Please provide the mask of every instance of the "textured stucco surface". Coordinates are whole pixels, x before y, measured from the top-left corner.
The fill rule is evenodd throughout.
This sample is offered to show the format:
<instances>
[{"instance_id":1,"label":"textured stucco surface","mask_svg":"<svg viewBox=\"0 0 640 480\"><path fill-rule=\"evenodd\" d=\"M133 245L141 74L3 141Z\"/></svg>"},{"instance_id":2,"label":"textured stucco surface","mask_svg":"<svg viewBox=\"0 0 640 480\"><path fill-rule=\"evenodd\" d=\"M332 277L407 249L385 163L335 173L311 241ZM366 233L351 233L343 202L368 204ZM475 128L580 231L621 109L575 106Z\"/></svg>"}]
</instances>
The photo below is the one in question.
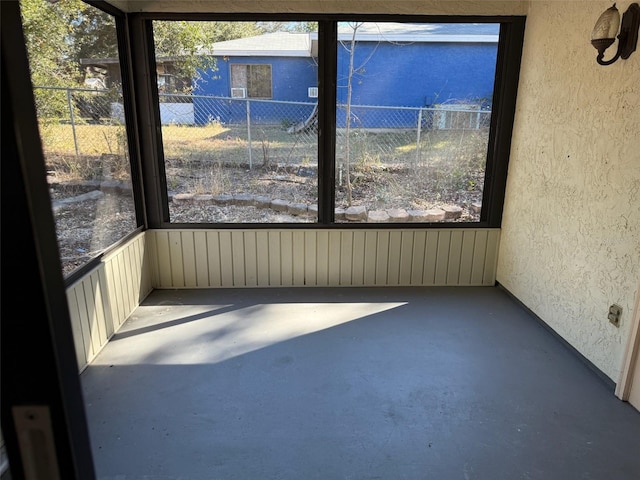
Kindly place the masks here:
<instances>
[{"instance_id":1,"label":"textured stucco surface","mask_svg":"<svg viewBox=\"0 0 640 480\"><path fill-rule=\"evenodd\" d=\"M497 280L606 374L617 381L630 328L634 299L640 276L640 51L624 61L605 67L595 64L596 51L589 43L591 29L601 12L610 6L612 2L588 1L533 1L528 16L509 171ZM608 307L614 303L623 307L621 326L617 329L607 321ZM630 4L624 1L617 6L623 13Z\"/></svg>"}]
</instances>

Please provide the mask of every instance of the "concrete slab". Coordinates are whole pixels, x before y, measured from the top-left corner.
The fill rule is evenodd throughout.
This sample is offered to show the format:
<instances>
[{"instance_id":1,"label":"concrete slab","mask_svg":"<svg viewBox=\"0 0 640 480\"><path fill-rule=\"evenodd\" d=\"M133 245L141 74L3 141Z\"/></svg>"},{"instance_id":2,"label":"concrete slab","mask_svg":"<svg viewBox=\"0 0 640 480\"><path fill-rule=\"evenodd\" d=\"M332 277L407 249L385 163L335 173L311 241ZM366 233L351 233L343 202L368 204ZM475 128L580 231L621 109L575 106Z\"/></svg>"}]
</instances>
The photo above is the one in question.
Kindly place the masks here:
<instances>
[{"instance_id":1,"label":"concrete slab","mask_svg":"<svg viewBox=\"0 0 640 480\"><path fill-rule=\"evenodd\" d=\"M616 398L608 386L499 287L453 288L341 288L174 290L153 292L81 376L96 468L100 480L233 479L492 479L596 479L637 480L640 469L640 413Z\"/></svg>"}]
</instances>

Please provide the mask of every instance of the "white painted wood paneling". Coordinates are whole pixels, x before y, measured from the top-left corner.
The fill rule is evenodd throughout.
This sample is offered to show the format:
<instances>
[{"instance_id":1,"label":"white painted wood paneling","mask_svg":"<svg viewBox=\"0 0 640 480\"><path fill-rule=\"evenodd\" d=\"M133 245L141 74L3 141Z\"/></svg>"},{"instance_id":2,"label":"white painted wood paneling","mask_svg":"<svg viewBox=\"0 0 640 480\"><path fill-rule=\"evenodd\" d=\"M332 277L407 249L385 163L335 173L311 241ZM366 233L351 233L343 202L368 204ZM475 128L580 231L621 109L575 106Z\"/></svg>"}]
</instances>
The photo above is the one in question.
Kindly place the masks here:
<instances>
[{"instance_id":1,"label":"white painted wood paneling","mask_svg":"<svg viewBox=\"0 0 640 480\"><path fill-rule=\"evenodd\" d=\"M79 370L89 364L139 304L153 288L280 287L293 286L494 285L500 234L499 229L479 229L305 230L192 230L153 230L142 233L105 257L99 266L67 288L67 296Z\"/></svg>"},{"instance_id":2,"label":"white painted wood paneling","mask_svg":"<svg viewBox=\"0 0 640 480\"><path fill-rule=\"evenodd\" d=\"M101 264L69 286L66 291L78 366L80 371L88 365L133 311L152 289L153 276L148 272L152 265L159 267L158 262L150 262L146 255L147 249L146 234L142 233L103 258ZM156 245L157 237L154 237L148 246ZM190 233L185 238L190 241L195 237ZM177 242L176 249L181 246L183 242Z\"/></svg>"},{"instance_id":3,"label":"white painted wood paneling","mask_svg":"<svg viewBox=\"0 0 640 480\"><path fill-rule=\"evenodd\" d=\"M316 284L320 286L325 286L329 284L329 265L328 261L329 255L329 231L324 231L312 232L314 231L310 232L309 231L310 241L316 243L316 271L314 276L313 271L310 277L311 281L315 275Z\"/></svg>"},{"instance_id":4,"label":"white painted wood paneling","mask_svg":"<svg viewBox=\"0 0 640 480\"><path fill-rule=\"evenodd\" d=\"M250 230L151 230L147 232L147 248L153 263L150 267L154 288L276 287L295 286L381 286L494 285L500 229L443 229L417 229L357 230L342 229L312 230Z\"/></svg>"},{"instance_id":5,"label":"white painted wood paneling","mask_svg":"<svg viewBox=\"0 0 640 480\"><path fill-rule=\"evenodd\" d=\"M74 344L78 366L81 368L88 364L88 357L92 355L90 344L90 339L85 332L85 328L83 328L82 321L80 317L80 311L77 300L75 287L66 291Z\"/></svg>"}]
</instances>

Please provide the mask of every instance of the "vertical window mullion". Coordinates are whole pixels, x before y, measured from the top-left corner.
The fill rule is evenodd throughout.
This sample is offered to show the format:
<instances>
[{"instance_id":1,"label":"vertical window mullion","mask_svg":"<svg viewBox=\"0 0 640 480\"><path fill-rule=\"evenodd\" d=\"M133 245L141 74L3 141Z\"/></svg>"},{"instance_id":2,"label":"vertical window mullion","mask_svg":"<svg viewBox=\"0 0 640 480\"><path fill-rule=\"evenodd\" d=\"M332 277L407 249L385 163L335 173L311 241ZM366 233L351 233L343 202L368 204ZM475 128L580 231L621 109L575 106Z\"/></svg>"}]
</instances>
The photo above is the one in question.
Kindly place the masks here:
<instances>
[{"instance_id":1,"label":"vertical window mullion","mask_svg":"<svg viewBox=\"0 0 640 480\"><path fill-rule=\"evenodd\" d=\"M320 21L318 27L318 127L318 223L323 224L330 224L334 222L335 196L335 139L336 117L336 85L337 63L337 21Z\"/></svg>"},{"instance_id":2,"label":"vertical window mullion","mask_svg":"<svg viewBox=\"0 0 640 480\"><path fill-rule=\"evenodd\" d=\"M481 222L486 222L490 228L497 228L501 226L511 142L520 67L524 36L525 18L515 18L510 22L501 23L496 75L494 91L492 122L490 135L485 177L484 194L482 204Z\"/></svg>"},{"instance_id":3,"label":"vertical window mullion","mask_svg":"<svg viewBox=\"0 0 640 480\"><path fill-rule=\"evenodd\" d=\"M122 86L123 104L125 115L126 134L130 160L131 179L133 188L134 201L136 212L136 226L147 226L146 208L143 197L142 170L140 159L138 124L135 111L135 96L132 88L131 65L131 38L128 25L124 16L116 16L115 18Z\"/></svg>"},{"instance_id":4,"label":"vertical window mullion","mask_svg":"<svg viewBox=\"0 0 640 480\"><path fill-rule=\"evenodd\" d=\"M129 15L129 28L131 35L131 50L135 96L138 131L140 142L140 154L143 159L142 170L148 228L158 228L164 223L169 221L168 197L162 138L159 101L157 89L156 68L152 23L138 14Z\"/></svg>"}]
</instances>

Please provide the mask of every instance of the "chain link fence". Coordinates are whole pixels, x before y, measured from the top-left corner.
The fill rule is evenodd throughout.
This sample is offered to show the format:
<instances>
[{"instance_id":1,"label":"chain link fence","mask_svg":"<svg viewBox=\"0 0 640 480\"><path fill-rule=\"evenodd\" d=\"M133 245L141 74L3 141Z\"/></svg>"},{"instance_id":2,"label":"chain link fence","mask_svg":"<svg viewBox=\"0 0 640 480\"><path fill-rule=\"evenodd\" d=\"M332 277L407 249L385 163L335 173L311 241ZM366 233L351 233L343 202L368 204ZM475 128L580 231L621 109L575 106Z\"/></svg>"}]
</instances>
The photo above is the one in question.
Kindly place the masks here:
<instances>
[{"instance_id":1,"label":"chain link fence","mask_svg":"<svg viewBox=\"0 0 640 480\"><path fill-rule=\"evenodd\" d=\"M472 104L450 104L433 107L402 107L351 105L338 105L337 118L336 159L339 167L348 161L352 165L398 165L414 169L432 164L435 158L442 158L444 150L450 152L460 146L468 147L471 155L475 149L480 149L481 154L486 154L486 140L490 123L491 111ZM346 122L348 114L351 122ZM474 136L480 140L479 145Z\"/></svg>"},{"instance_id":2,"label":"chain link fence","mask_svg":"<svg viewBox=\"0 0 640 480\"><path fill-rule=\"evenodd\" d=\"M228 195L248 192L280 199L312 203L317 199L318 163L318 106L316 102L289 102L257 99L171 94L159 94L159 106L167 187L171 198L178 194ZM430 107L411 107L356 105L336 105L336 205L367 204L370 208L392 205L426 208L439 204L472 204L481 198L484 181L491 111L477 104L457 101ZM117 90L100 90L39 87L34 90L43 147L51 184L61 185L73 181L130 185L129 159L122 101ZM132 206L119 209L134 212ZM195 221L188 215L184 221Z\"/></svg>"},{"instance_id":3,"label":"chain link fence","mask_svg":"<svg viewBox=\"0 0 640 480\"><path fill-rule=\"evenodd\" d=\"M128 156L126 145L126 132L124 124L124 113L119 92L115 89L110 90L52 87L34 87L34 94L44 152L47 158L55 155L70 156L99 156L106 154Z\"/></svg>"},{"instance_id":4,"label":"chain link fence","mask_svg":"<svg viewBox=\"0 0 640 480\"><path fill-rule=\"evenodd\" d=\"M317 164L317 104L309 102L292 102L208 96L167 94L160 96L160 114L163 127L163 143L166 162L207 160L226 165L246 166L251 169L257 166L268 167L286 164Z\"/></svg>"},{"instance_id":5,"label":"chain link fence","mask_svg":"<svg viewBox=\"0 0 640 480\"><path fill-rule=\"evenodd\" d=\"M317 164L317 103L291 102L223 97L167 94L160 96L160 110L166 159L183 161L208 159L226 164L246 165L250 168L258 166ZM466 144L470 138L479 134L486 138L492 112L478 105L462 103L451 103L430 107L391 107L387 106L337 105L336 157L339 165L347 159L353 164L403 164L414 167L428 164L432 156L431 149L437 147ZM481 154L486 154L486 140L481 147ZM347 126L347 110L351 120ZM192 126L187 130L179 127Z\"/></svg>"},{"instance_id":6,"label":"chain link fence","mask_svg":"<svg viewBox=\"0 0 640 480\"><path fill-rule=\"evenodd\" d=\"M208 159L226 164L245 165L249 168L264 166L317 164L317 102L293 102L193 95L161 94L159 98L165 158L169 161L188 161ZM337 105L336 158L339 166L348 160L352 165L371 164L400 164L413 167L428 165L441 148L465 144L474 136L487 136L492 111L475 104L461 102L451 103L430 107L403 107L352 105ZM104 154L126 156L126 134L124 126L124 111L116 91L71 88L35 87L35 94L45 155L100 156Z\"/></svg>"}]
</instances>

